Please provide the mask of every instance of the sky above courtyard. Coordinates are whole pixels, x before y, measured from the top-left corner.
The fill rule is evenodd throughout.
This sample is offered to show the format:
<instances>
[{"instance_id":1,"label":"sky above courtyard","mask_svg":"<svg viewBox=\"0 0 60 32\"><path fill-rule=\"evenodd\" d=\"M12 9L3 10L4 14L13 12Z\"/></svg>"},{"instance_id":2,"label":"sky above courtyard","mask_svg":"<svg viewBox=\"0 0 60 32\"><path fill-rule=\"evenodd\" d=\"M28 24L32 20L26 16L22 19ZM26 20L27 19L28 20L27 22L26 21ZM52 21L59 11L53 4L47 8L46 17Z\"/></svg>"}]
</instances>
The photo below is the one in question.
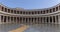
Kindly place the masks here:
<instances>
[{"instance_id":1,"label":"sky above courtyard","mask_svg":"<svg viewBox=\"0 0 60 32\"><path fill-rule=\"evenodd\" d=\"M60 3L60 0L0 0L0 4L1 3L6 6L8 7L15 8L17 7L27 9L39 9L51 7Z\"/></svg>"}]
</instances>

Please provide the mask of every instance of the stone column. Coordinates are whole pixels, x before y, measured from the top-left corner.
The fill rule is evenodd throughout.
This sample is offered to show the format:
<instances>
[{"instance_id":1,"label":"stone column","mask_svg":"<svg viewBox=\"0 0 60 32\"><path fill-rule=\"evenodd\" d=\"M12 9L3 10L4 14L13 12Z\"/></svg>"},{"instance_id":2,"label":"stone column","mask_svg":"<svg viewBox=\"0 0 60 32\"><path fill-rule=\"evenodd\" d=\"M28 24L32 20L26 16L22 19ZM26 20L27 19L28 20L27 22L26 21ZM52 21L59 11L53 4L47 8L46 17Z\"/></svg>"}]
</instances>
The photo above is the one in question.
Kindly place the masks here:
<instances>
[{"instance_id":1,"label":"stone column","mask_svg":"<svg viewBox=\"0 0 60 32\"><path fill-rule=\"evenodd\" d=\"M53 13L53 9L51 9L52 11Z\"/></svg>"},{"instance_id":2,"label":"stone column","mask_svg":"<svg viewBox=\"0 0 60 32\"><path fill-rule=\"evenodd\" d=\"M41 23L41 16L39 19L39 23Z\"/></svg>"},{"instance_id":3,"label":"stone column","mask_svg":"<svg viewBox=\"0 0 60 32\"><path fill-rule=\"evenodd\" d=\"M14 15L13 17L13 24L14 22Z\"/></svg>"},{"instance_id":4,"label":"stone column","mask_svg":"<svg viewBox=\"0 0 60 32\"><path fill-rule=\"evenodd\" d=\"M0 4L0 11L2 11L2 6Z\"/></svg>"},{"instance_id":5,"label":"stone column","mask_svg":"<svg viewBox=\"0 0 60 32\"><path fill-rule=\"evenodd\" d=\"M29 16L28 18L28 25L29 23Z\"/></svg>"},{"instance_id":6,"label":"stone column","mask_svg":"<svg viewBox=\"0 0 60 32\"><path fill-rule=\"evenodd\" d=\"M22 16L22 23L24 23L23 18Z\"/></svg>"},{"instance_id":7,"label":"stone column","mask_svg":"<svg viewBox=\"0 0 60 32\"><path fill-rule=\"evenodd\" d=\"M32 21L34 25L34 18L32 18L33 21Z\"/></svg>"},{"instance_id":8,"label":"stone column","mask_svg":"<svg viewBox=\"0 0 60 32\"><path fill-rule=\"evenodd\" d=\"M45 16L45 23L47 23L47 18Z\"/></svg>"},{"instance_id":9,"label":"stone column","mask_svg":"<svg viewBox=\"0 0 60 32\"><path fill-rule=\"evenodd\" d=\"M4 22L4 15L3 17L3 24Z\"/></svg>"},{"instance_id":10,"label":"stone column","mask_svg":"<svg viewBox=\"0 0 60 32\"><path fill-rule=\"evenodd\" d=\"M0 17L0 25L2 23L1 20L1 14Z\"/></svg>"},{"instance_id":11,"label":"stone column","mask_svg":"<svg viewBox=\"0 0 60 32\"><path fill-rule=\"evenodd\" d=\"M16 18L16 25L17 23L17 16Z\"/></svg>"},{"instance_id":12,"label":"stone column","mask_svg":"<svg viewBox=\"0 0 60 32\"><path fill-rule=\"evenodd\" d=\"M4 13L5 11L5 6L3 9Z\"/></svg>"},{"instance_id":13,"label":"stone column","mask_svg":"<svg viewBox=\"0 0 60 32\"><path fill-rule=\"evenodd\" d=\"M38 23L38 18L36 18L36 23Z\"/></svg>"},{"instance_id":14,"label":"stone column","mask_svg":"<svg viewBox=\"0 0 60 32\"><path fill-rule=\"evenodd\" d=\"M24 23L26 24L26 17Z\"/></svg>"},{"instance_id":15,"label":"stone column","mask_svg":"<svg viewBox=\"0 0 60 32\"><path fill-rule=\"evenodd\" d=\"M42 24L43 22L43 16L41 20L42 20Z\"/></svg>"},{"instance_id":16,"label":"stone column","mask_svg":"<svg viewBox=\"0 0 60 32\"><path fill-rule=\"evenodd\" d=\"M19 25L20 23L20 16L19 18Z\"/></svg>"},{"instance_id":17,"label":"stone column","mask_svg":"<svg viewBox=\"0 0 60 32\"><path fill-rule=\"evenodd\" d=\"M11 22L11 15L10 17L10 24Z\"/></svg>"},{"instance_id":18,"label":"stone column","mask_svg":"<svg viewBox=\"0 0 60 32\"><path fill-rule=\"evenodd\" d=\"M55 10L56 12L56 7Z\"/></svg>"},{"instance_id":19,"label":"stone column","mask_svg":"<svg viewBox=\"0 0 60 32\"><path fill-rule=\"evenodd\" d=\"M54 22L53 17L54 16L51 16L52 18L52 24L54 23L53 20Z\"/></svg>"},{"instance_id":20,"label":"stone column","mask_svg":"<svg viewBox=\"0 0 60 32\"><path fill-rule=\"evenodd\" d=\"M55 24L57 24L57 19L55 15Z\"/></svg>"},{"instance_id":21,"label":"stone column","mask_svg":"<svg viewBox=\"0 0 60 32\"><path fill-rule=\"evenodd\" d=\"M6 23L8 23L8 16L6 16Z\"/></svg>"},{"instance_id":22,"label":"stone column","mask_svg":"<svg viewBox=\"0 0 60 32\"><path fill-rule=\"evenodd\" d=\"M48 22L50 25L50 17L47 19L49 20Z\"/></svg>"},{"instance_id":23,"label":"stone column","mask_svg":"<svg viewBox=\"0 0 60 32\"><path fill-rule=\"evenodd\" d=\"M60 15L58 15L58 24L60 24Z\"/></svg>"},{"instance_id":24,"label":"stone column","mask_svg":"<svg viewBox=\"0 0 60 32\"><path fill-rule=\"evenodd\" d=\"M42 22L42 16L41 18L41 24Z\"/></svg>"},{"instance_id":25,"label":"stone column","mask_svg":"<svg viewBox=\"0 0 60 32\"><path fill-rule=\"evenodd\" d=\"M58 9L59 11L59 7L58 5Z\"/></svg>"}]
</instances>

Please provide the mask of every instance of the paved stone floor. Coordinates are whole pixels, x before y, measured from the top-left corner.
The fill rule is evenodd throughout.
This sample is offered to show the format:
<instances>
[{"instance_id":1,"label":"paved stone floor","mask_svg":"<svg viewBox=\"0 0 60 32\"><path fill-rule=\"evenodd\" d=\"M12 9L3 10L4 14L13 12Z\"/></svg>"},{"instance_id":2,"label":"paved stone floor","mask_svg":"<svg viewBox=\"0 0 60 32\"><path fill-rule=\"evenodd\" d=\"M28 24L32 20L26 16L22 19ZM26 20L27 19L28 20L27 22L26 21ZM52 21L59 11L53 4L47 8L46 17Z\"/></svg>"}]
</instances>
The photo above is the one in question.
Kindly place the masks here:
<instances>
[{"instance_id":1,"label":"paved stone floor","mask_svg":"<svg viewBox=\"0 0 60 32\"><path fill-rule=\"evenodd\" d=\"M30 27L24 30L22 28L23 32L60 32L60 25L54 24L36 24L32 25L25 25ZM24 25L20 24L0 24L0 32L8 32L14 30L18 28L20 28Z\"/></svg>"}]
</instances>

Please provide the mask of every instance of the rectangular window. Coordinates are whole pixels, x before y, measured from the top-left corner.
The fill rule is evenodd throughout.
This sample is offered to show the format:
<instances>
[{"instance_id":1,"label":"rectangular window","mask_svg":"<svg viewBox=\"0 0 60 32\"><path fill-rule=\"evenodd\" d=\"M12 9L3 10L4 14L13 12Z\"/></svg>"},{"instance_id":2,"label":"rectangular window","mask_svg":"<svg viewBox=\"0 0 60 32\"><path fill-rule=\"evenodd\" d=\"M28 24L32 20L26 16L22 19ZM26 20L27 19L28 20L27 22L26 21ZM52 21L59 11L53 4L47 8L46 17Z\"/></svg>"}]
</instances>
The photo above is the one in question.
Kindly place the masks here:
<instances>
[{"instance_id":1,"label":"rectangular window","mask_svg":"<svg viewBox=\"0 0 60 32\"><path fill-rule=\"evenodd\" d=\"M47 12L48 14L48 9Z\"/></svg>"},{"instance_id":2,"label":"rectangular window","mask_svg":"<svg viewBox=\"0 0 60 32\"><path fill-rule=\"evenodd\" d=\"M59 5L59 9L60 11L60 7Z\"/></svg>"},{"instance_id":3,"label":"rectangular window","mask_svg":"<svg viewBox=\"0 0 60 32\"><path fill-rule=\"evenodd\" d=\"M19 14L19 11L17 11L17 14Z\"/></svg>"},{"instance_id":4,"label":"rectangular window","mask_svg":"<svg viewBox=\"0 0 60 32\"><path fill-rule=\"evenodd\" d=\"M11 10L11 13L13 13L13 10Z\"/></svg>"},{"instance_id":5,"label":"rectangular window","mask_svg":"<svg viewBox=\"0 0 60 32\"><path fill-rule=\"evenodd\" d=\"M8 13L10 13L10 9L8 9Z\"/></svg>"},{"instance_id":6,"label":"rectangular window","mask_svg":"<svg viewBox=\"0 0 60 32\"><path fill-rule=\"evenodd\" d=\"M14 10L15 15L16 14L16 10Z\"/></svg>"},{"instance_id":7,"label":"rectangular window","mask_svg":"<svg viewBox=\"0 0 60 32\"><path fill-rule=\"evenodd\" d=\"M50 9L50 13L52 13L52 9Z\"/></svg>"},{"instance_id":8,"label":"rectangular window","mask_svg":"<svg viewBox=\"0 0 60 32\"><path fill-rule=\"evenodd\" d=\"M7 12L7 8L5 8L5 12Z\"/></svg>"},{"instance_id":9,"label":"rectangular window","mask_svg":"<svg viewBox=\"0 0 60 32\"><path fill-rule=\"evenodd\" d=\"M56 11L58 11L58 7L56 7Z\"/></svg>"},{"instance_id":10,"label":"rectangular window","mask_svg":"<svg viewBox=\"0 0 60 32\"><path fill-rule=\"evenodd\" d=\"M55 8L53 8L53 12L55 12Z\"/></svg>"},{"instance_id":11,"label":"rectangular window","mask_svg":"<svg viewBox=\"0 0 60 32\"><path fill-rule=\"evenodd\" d=\"M2 7L2 12L4 9L4 7Z\"/></svg>"}]
</instances>

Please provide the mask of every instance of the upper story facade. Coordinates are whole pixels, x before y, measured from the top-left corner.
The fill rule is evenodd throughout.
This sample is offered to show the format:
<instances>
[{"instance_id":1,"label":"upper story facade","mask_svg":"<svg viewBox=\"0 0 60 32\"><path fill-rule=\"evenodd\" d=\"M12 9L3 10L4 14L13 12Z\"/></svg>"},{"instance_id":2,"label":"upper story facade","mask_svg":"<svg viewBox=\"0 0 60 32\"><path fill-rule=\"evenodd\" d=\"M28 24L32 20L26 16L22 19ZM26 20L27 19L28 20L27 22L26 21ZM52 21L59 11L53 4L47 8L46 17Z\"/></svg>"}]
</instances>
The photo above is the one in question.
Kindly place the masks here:
<instances>
[{"instance_id":1,"label":"upper story facade","mask_svg":"<svg viewBox=\"0 0 60 32\"><path fill-rule=\"evenodd\" d=\"M36 14L41 15L42 13L42 15L46 14L44 15L51 13L57 12L58 11L59 13L60 9L60 4L58 4L54 6L49 8L39 9L30 9L32 10L28 9L18 8L10 8L5 6L1 4L0 7L0 11L8 13L14 14L27 15L38 15Z\"/></svg>"}]
</instances>

